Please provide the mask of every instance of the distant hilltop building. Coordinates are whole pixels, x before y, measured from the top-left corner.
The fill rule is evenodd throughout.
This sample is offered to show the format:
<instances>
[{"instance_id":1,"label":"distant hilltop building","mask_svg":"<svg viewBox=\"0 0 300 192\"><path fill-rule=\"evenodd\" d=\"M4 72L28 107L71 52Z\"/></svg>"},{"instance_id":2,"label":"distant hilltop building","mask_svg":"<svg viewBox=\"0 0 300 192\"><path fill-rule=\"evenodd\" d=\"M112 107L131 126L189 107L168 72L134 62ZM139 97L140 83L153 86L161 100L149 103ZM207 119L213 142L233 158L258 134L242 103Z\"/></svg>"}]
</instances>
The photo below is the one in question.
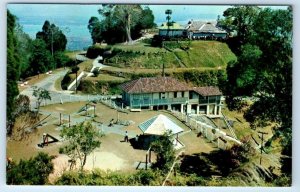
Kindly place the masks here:
<instances>
[{"instance_id":1,"label":"distant hilltop building","mask_svg":"<svg viewBox=\"0 0 300 192\"><path fill-rule=\"evenodd\" d=\"M182 26L178 23L172 21L173 25L168 28L167 23L163 23L158 29L159 29L159 36L164 37L168 36L169 37L182 37L191 39L195 40L196 39L217 39L222 40L227 39L228 35L227 31L224 30L217 26L217 22L215 21L208 21L210 22L202 21L196 21L190 20L186 25Z\"/></svg>"},{"instance_id":2,"label":"distant hilltop building","mask_svg":"<svg viewBox=\"0 0 300 192\"><path fill-rule=\"evenodd\" d=\"M187 29L187 34L188 38L193 39L204 39L208 38L225 39L227 38L227 32L224 30L218 27L217 26L217 22L213 22L195 21L191 20L185 27L186 31Z\"/></svg>"},{"instance_id":3,"label":"distant hilltop building","mask_svg":"<svg viewBox=\"0 0 300 192\"><path fill-rule=\"evenodd\" d=\"M185 82L181 82L176 79L172 77L153 77L149 78L141 78L125 83L120 86L121 90L123 91L122 96L123 103L131 109L164 109L180 111L181 113L190 114L204 114L213 116L217 116L221 115L222 105L222 94L218 87L206 86L208 87L191 87L187 84Z\"/></svg>"},{"instance_id":4,"label":"distant hilltop building","mask_svg":"<svg viewBox=\"0 0 300 192\"><path fill-rule=\"evenodd\" d=\"M172 25L168 27L167 23L163 23L159 28L158 26L159 32L159 36L163 36L176 37L180 37L184 36L185 28L178 23L174 22L171 22Z\"/></svg>"}]
</instances>

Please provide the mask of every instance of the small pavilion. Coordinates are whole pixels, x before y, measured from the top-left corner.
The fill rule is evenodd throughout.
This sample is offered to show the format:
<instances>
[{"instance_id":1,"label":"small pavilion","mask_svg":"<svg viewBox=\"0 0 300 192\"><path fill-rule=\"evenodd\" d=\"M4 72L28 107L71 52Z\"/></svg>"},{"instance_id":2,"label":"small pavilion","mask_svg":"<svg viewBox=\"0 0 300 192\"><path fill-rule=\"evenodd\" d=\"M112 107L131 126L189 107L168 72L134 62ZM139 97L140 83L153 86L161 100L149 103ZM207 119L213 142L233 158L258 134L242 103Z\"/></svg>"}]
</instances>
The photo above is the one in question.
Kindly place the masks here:
<instances>
[{"instance_id":1,"label":"small pavilion","mask_svg":"<svg viewBox=\"0 0 300 192\"><path fill-rule=\"evenodd\" d=\"M152 135L155 137L164 135L164 134L169 132L172 134L169 136L173 137L172 141L175 146L175 149L180 148L182 147L182 143L181 145L178 141L178 134L184 131L184 130L169 118L167 116L160 114L158 115L153 117L142 123L138 126L144 134L148 135ZM176 136L176 138L174 138L173 136L177 135ZM180 144L180 146L176 146L179 145Z\"/></svg>"}]
</instances>

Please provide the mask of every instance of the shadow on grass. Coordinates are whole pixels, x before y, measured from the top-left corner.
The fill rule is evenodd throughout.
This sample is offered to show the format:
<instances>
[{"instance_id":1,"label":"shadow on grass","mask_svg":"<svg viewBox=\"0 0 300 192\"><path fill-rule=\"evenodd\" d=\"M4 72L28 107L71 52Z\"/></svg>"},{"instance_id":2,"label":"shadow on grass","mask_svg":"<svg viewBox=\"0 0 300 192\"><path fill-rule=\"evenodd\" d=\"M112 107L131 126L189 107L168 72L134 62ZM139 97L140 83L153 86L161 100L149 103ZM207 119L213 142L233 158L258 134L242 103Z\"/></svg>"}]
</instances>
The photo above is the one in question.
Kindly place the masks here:
<instances>
[{"instance_id":1,"label":"shadow on grass","mask_svg":"<svg viewBox=\"0 0 300 192\"><path fill-rule=\"evenodd\" d=\"M196 153L198 154L186 155L184 156L181 163L180 167L180 171L184 173L191 174L196 174L197 176L208 177L212 175L219 175L219 173L215 171L213 164L210 161L208 157L209 154L203 153Z\"/></svg>"}]
</instances>

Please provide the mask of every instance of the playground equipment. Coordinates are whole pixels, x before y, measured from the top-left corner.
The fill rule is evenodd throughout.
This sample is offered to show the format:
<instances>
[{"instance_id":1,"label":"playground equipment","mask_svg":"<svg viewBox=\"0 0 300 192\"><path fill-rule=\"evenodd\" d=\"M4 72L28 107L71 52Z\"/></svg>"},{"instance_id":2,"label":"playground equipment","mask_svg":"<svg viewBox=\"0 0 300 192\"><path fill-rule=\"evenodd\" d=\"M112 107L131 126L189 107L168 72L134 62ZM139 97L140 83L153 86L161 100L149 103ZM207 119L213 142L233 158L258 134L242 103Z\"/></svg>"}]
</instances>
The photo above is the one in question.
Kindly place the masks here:
<instances>
[{"instance_id":1,"label":"playground equipment","mask_svg":"<svg viewBox=\"0 0 300 192\"><path fill-rule=\"evenodd\" d=\"M94 117L97 115L95 113L96 109L96 105L95 104L91 104L89 103L85 105L86 116L90 115L88 113L88 109L89 105L91 107L93 107Z\"/></svg>"},{"instance_id":2,"label":"playground equipment","mask_svg":"<svg viewBox=\"0 0 300 192\"><path fill-rule=\"evenodd\" d=\"M85 116L88 116L90 114L88 112L89 108L87 107L92 107L93 109L94 117L96 117L96 105L91 103L88 103L86 104L81 108L80 109L78 112L79 113L83 113L81 112L85 111Z\"/></svg>"},{"instance_id":3,"label":"playground equipment","mask_svg":"<svg viewBox=\"0 0 300 192\"><path fill-rule=\"evenodd\" d=\"M40 144L36 144L39 145L37 146L43 148L44 146L48 146L48 144L52 143L59 142L59 140L53 136L49 135L51 134L43 133L42 138L42 142Z\"/></svg>"},{"instance_id":4,"label":"playground equipment","mask_svg":"<svg viewBox=\"0 0 300 192\"><path fill-rule=\"evenodd\" d=\"M67 122L68 120L68 125L70 128L71 124L71 118L69 114L68 115L60 113L59 118L59 126L63 125L64 116L68 116Z\"/></svg>"}]
</instances>

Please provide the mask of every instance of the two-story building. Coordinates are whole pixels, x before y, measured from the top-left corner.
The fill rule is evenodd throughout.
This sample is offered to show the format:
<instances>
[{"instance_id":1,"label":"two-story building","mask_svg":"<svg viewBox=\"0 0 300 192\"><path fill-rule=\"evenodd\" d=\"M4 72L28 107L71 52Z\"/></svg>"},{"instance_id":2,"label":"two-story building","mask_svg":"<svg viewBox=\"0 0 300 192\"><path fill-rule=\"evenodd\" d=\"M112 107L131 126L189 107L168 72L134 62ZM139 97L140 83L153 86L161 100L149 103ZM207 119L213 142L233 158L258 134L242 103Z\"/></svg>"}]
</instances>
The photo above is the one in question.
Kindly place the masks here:
<instances>
[{"instance_id":1,"label":"two-story building","mask_svg":"<svg viewBox=\"0 0 300 192\"><path fill-rule=\"evenodd\" d=\"M221 98L222 94L217 87L191 87L187 84L176 79L171 77L153 77L149 78L143 78L137 79L123 84L119 87L123 90L122 97L123 103L131 109L161 109L176 110L182 112L180 113L195 114L220 115L222 106L221 102Z\"/></svg>"}]
</instances>

